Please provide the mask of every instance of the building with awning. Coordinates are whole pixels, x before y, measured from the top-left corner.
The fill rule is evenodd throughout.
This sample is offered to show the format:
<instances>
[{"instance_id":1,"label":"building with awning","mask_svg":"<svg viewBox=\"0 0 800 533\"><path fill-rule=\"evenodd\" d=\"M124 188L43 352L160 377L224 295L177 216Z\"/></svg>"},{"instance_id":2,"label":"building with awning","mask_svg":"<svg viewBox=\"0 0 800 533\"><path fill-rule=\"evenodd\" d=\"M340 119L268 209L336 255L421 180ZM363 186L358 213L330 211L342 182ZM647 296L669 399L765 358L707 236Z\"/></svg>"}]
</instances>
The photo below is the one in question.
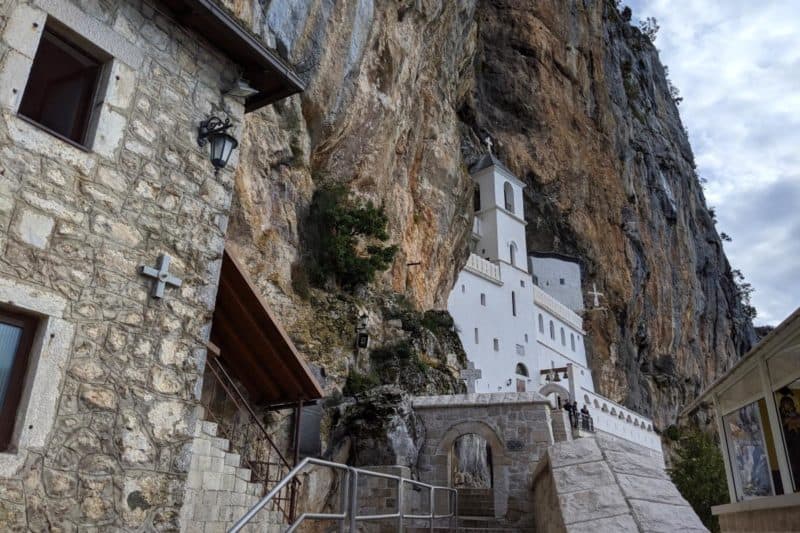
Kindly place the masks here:
<instances>
[{"instance_id":1,"label":"building with awning","mask_svg":"<svg viewBox=\"0 0 800 533\"><path fill-rule=\"evenodd\" d=\"M713 383L693 402L682 411L682 415L690 414L702 406L710 406L715 414L731 503L712 507L713 514L718 516L722 531L796 531L800 521L800 307L764 338L732 368Z\"/></svg>"}]
</instances>

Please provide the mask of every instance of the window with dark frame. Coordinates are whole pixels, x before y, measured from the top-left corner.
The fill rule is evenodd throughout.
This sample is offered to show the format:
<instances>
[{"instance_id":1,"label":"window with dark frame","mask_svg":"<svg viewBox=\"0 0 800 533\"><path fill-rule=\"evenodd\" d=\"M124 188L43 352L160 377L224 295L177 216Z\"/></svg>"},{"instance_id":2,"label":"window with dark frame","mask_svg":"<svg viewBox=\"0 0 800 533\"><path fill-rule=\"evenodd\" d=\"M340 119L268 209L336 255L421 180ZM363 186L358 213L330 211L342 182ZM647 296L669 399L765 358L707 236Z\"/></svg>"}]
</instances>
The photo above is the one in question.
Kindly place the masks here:
<instances>
[{"instance_id":1,"label":"window with dark frame","mask_svg":"<svg viewBox=\"0 0 800 533\"><path fill-rule=\"evenodd\" d=\"M95 100L104 64L109 59L101 57L101 52L92 52L79 45L64 32L59 30L48 23L42 35L19 108L19 114L61 138L84 147L89 144L88 134L90 129Z\"/></svg>"},{"instance_id":2,"label":"window with dark frame","mask_svg":"<svg viewBox=\"0 0 800 533\"><path fill-rule=\"evenodd\" d=\"M0 451L7 451L11 446L11 442L23 389L24 380L28 365L31 348L38 321L34 316L0 309Z\"/></svg>"}]
</instances>

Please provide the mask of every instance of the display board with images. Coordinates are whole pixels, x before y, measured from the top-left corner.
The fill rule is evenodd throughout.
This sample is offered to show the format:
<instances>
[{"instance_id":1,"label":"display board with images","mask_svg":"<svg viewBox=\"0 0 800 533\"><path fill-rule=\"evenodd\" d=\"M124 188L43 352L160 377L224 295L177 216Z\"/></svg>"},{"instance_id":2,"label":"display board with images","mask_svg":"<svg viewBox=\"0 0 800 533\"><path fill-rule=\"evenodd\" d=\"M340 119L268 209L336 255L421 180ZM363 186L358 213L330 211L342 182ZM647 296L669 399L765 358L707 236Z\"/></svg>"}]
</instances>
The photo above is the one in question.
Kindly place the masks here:
<instances>
[{"instance_id":1,"label":"display board with images","mask_svg":"<svg viewBox=\"0 0 800 533\"><path fill-rule=\"evenodd\" d=\"M800 481L800 378L786 386L779 389L775 392L775 400L789 465L793 480L794 491L798 491L798 485Z\"/></svg>"},{"instance_id":2,"label":"display board with images","mask_svg":"<svg viewBox=\"0 0 800 533\"><path fill-rule=\"evenodd\" d=\"M731 466L738 500L772 495L773 491L770 470L764 436L762 422L757 402L754 402L724 416L723 420L729 449Z\"/></svg>"}]
</instances>

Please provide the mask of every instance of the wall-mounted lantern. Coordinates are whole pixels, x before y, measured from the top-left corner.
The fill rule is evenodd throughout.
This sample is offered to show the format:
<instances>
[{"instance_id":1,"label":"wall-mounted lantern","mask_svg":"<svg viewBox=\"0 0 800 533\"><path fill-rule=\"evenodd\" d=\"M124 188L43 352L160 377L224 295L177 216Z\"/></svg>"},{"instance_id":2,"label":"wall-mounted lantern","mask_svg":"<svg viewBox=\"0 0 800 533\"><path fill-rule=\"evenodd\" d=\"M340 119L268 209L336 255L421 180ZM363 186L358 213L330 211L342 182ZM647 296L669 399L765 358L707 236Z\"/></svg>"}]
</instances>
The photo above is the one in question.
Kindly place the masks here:
<instances>
[{"instance_id":1,"label":"wall-mounted lantern","mask_svg":"<svg viewBox=\"0 0 800 533\"><path fill-rule=\"evenodd\" d=\"M210 144L210 160L217 173L226 166L233 151L238 146L238 142L234 137L227 133L227 130L233 126L229 118L226 118L224 122L216 116L212 116L200 123L197 142L200 147L204 147L206 144Z\"/></svg>"},{"instance_id":2,"label":"wall-mounted lantern","mask_svg":"<svg viewBox=\"0 0 800 533\"><path fill-rule=\"evenodd\" d=\"M356 329L357 335L357 339L356 344L358 349L364 349L368 348L369 344L369 335L367 331L367 318L368 318L366 314L362 314L359 318L359 323Z\"/></svg>"}]
</instances>

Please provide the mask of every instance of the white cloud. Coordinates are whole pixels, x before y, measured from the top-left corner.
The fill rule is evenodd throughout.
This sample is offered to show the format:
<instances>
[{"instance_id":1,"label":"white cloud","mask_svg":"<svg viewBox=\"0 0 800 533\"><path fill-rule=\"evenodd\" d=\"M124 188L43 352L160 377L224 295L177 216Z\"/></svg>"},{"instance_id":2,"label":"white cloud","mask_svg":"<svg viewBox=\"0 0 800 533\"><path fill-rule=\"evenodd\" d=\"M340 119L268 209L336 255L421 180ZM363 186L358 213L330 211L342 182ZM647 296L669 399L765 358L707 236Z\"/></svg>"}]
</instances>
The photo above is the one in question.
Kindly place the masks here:
<instances>
[{"instance_id":1,"label":"white cloud","mask_svg":"<svg viewBox=\"0 0 800 533\"><path fill-rule=\"evenodd\" d=\"M719 230L731 235L735 241L724 246L734 268L739 268L754 287L753 302L759 313L757 323L775 325L800 305L800 131L800 21L795 0L709 2L698 0L630 0L634 22L651 16L657 19L660 26L655 45L660 49L662 62L669 67L670 77L684 98L680 110L695 152L699 174L708 180L706 195L709 202L716 209Z\"/></svg>"}]
</instances>

